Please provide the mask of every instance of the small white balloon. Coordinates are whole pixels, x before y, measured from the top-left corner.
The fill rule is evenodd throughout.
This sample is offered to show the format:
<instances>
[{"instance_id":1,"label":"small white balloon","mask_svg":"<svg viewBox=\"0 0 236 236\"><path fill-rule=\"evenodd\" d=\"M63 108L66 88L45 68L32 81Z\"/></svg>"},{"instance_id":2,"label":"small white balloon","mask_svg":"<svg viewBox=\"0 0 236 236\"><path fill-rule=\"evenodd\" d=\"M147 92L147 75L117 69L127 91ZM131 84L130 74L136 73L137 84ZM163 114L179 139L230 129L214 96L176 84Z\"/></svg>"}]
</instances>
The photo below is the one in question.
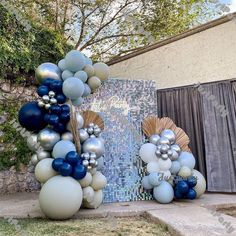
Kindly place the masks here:
<instances>
[{"instance_id":1,"label":"small white balloon","mask_svg":"<svg viewBox=\"0 0 236 236\"><path fill-rule=\"evenodd\" d=\"M35 176L36 178L40 183L44 183L51 178L56 175L58 175L58 173L52 168L52 164L53 160L52 158L47 158L42 160L36 165L35 170Z\"/></svg>"},{"instance_id":2,"label":"small white balloon","mask_svg":"<svg viewBox=\"0 0 236 236\"><path fill-rule=\"evenodd\" d=\"M159 170L159 166L157 161L155 162L149 162L147 165L147 172L149 173L154 172L158 172Z\"/></svg>"},{"instance_id":3,"label":"small white balloon","mask_svg":"<svg viewBox=\"0 0 236 236\"><path fill-rule=\"evenodd\" d=\"M170 159L164 160L161 158L159 158L158 161L159 168L161 171L165 171L170 169L172 164Z\"/></svg>"},{"instance_id":4,"label":"small white balloon","mask_svg":"<svg viewBox=\"0 0 236 236\"><path fill-rule=\"evenodd\" d=\"M56 144L53 148L52 155L55 158L65 158L66 154L71 151L76 151L75 145L70 141L66 140L62 140L57 143Z\"/></svg>"},{"instance_id":5,"label":"small white balloon","mask_svg":"<svg viewBox=\"0 0 236 236\"><path fill-rule=\"evenodd\" d=\"M84 68L83 70L87 73L88 77L90 77L94 76L94 67L92 65L88 65L88 63Z\"/></svg>"},{"instance_id":6,"label":"small white balloon","mask_svg":"<svg viewBox=\"0 0 236 236\"><path fill-rule=\"evenodd\" d=\"M101 86L101 81L98 77L94 76L93 76L89 78L87 84L88 82L88 84L92 91L96 90L97 88Z\"/></svg>"},{"instance_id":7,"label":"small white balloon","mask_svg":"<svg viewBox=\"0 0 236 236\"><path fill-rule=\"evenodd\" d=\"M186 178L190 176L191 176L191 169L190 168L186 166L182 166L179 171L178 174L180 176L184 178Z\"/></svg>"},{"instance_id":8,"label":"small white balloon","mask_svg":"<svg viewBox=\"0 0 236 236\"><path fill-rule=\"evenodd\" d=\"M92 182L92 177L91 173L87 172L85 177L83 179L79 180L79 182L82 188L88 187Z\"/></svg>"},{"instance_id":9,"label":"small white balloon","mask_svg":"<svg viewBox=\"0 0 236 236\"><path fill-rule=\"evenodd\" d=\"M100 191L95 191L94 193L94 197L92 202L83 201L85 202L83 202L83 206L87 207L85 208L95 209L97 208L102 204L103 200L103 194L102 190L98 190Z\"/></svg>"},{"instance_id":10,"label":"small white balloon","mask_svg":"<svg viewBox=\"0 0 236 236\"><path fill-rule=\"evenodd\" d=\"M105 187L107 183L107 179L106 178L101 172L98 171L93 175L92 180L91 187L96 191L97 191L104 188Z\"/></svg>"},{"instance_id":11,"label":"small white balloon","mask_svg":"<svg viewBox=\"0 0 236 236\"><path fill-rule=\"evenodd\" d=\"M192 153L183 151L182 153L181 151L181 153L178 160L179 161L181 166L186 166L190 168L191 169L193 169L195 165L195 162L196 164L195 158Z\"/></svg>"},{"instance_id":12,"label":"small white balloon","mask_svg":"<svg viewBox=\"0 0 236 236\"><path fill-rule=\"evenodd\" d=\"M103 81L108 79L109 75L109 66L104 63L100 62L98 62L99 63L95 63L93 66L95 71L95 77L96 75L99 79Z\"/></svg>"},{"instance_id":13,"label":"small white balloon","mask_svg":"<svg viewBox=\"0 0 236 236\"><path fill-rule=\"evenodd\" d=\"M147 143L142 145L139 151L139 155L144 162L147 163L151 162L155 161L154 162L158 160L155 154L156 150L156 146L154 144L150 143Z\"/></svg>"},{"instance_id":14,"label":"small white balloon","mask_svg":"<svg viewBox=\"0 0 236 236\"><path fill-rule=\"evenodd\" d=\"M89 203L90 202L92 202L94 198L94 189L90 186L83 188L83 200Z\"/></svg>"}]
</instances>

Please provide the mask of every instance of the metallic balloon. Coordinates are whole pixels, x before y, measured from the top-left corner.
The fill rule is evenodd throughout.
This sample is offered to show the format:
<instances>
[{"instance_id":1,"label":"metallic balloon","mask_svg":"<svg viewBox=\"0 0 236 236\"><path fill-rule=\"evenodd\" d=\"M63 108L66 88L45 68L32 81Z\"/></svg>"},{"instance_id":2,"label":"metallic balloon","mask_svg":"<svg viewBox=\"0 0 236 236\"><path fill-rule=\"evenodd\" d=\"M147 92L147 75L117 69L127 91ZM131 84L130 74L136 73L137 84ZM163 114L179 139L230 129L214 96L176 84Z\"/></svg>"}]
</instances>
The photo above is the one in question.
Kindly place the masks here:
<instances>
[{"instance_id":1,"label":"metallic balloon","mask_svg":"<svg viewBox=\"0 0 236 236\"><path fill-rule=\"evenodd\" d=\"M46 128L42 130L41 130L38 135L38 141L43 149L48 150L48 151L52 150L54 145L59 141L60 141L60 135L56 132L51 129L47 128Z\"/></svg>"},{"instance_id":2,"label":"metallic balloon","mask_svg":"<svg viewBox=\"0 0 236 236\"><path fill-rule=\"evenodd\" d=\"M57 104L57 99L53 98L50 99L50 104Z\"/></svg>"},{"instance_id":3,"label":"metallic balloon","mask_svg":"<svg viewBox=\"0 0 236 236\"><path fill-rule=\"evenodd\" d=\"M89 152L89 153L93 152L95 153L97 158L101 157L104 154L105 150L104 144L99 138L95 138L94 137L87 139L83 144L82 149L83 147L83 152Z\"/></svg>"},{"instance_id":4,"label":"metallic balloon","mask_svg":"<svg viewBox=\"0 0 236 236\"><path fill-rule=\"evenodd\" d=\"M32 165L36 165L39 161L37 155L38 154L33 154L31 158L31 161Z\"/></svg>"},{"instance_id":5,"label":"metallic balloon","mask_svg":"<svg viewBox=\"0 0 236 236\"><path fill-rule=\"evenodd\" d=\"M48 103L50 101L50 97L48 95L44 95L42 98L45 103Z\"/></svg>"},{"instance_id":6,"label":"metallic balloon","mask_svg":"<svg viewBox=\"0 0 236 236\"><path fill-rule=\"evenodd\" d=\"M160 152L162 145L157 145L157 150L159 150Z\"/></svg>"},{"instance_id":7,"label":"metallic balloon","mask_svg":"<svg viewBox=\"0 0 236 236\"><path fill-rule=\"evenodd\" d=\"M180 145L174 144L172 146L171 144L171 149L175 150L179 155L181 151L181 148L178 146Z\"/></svg>"},{"instance_id":8,"label":"metallic balloon","mask_svg":"<svg viewBox=\"0 0 236 236\"><path fill-rule=\"evenodd\" d=\"M95 159L91 159L89 162L90 165L94 166L96 161Z\"/></svg>"},{"instance_id":9,"label":"metallic balloon","mask_svg":"<svg viewBox=\"0 0 236 236\"><path fill-rule=\"evenodd\" d=\"M87 160L83 160L82 164L86 167L88 167L89 163L89 161Z\"/></svg>"},{"instance_id":10,"label":"metallic balloon","mask_svg":"<svg viewBox=\"0 0 236 236\"><path fill-rule=\"evenodd\" d=\"M162 154L161 157L163 160L167 160L169 158L168 154L164 153L166 154Z\"/></svg>"},{"instance_id":11,"label":"metallic balloon","mask_svg":"<svg viewBox=\"0 0 236 236\"><path fill-rule=\"evenodd\" d=\"M149 139L149 142L155 144L153 145L157 145L158 141L160 138L161 137L157 134L152 135Z\"/></svg>"},{"instance_id":12,"label":"metallic balloon","mask_svg":"<svg viewBox=\"0 0 236 236\"><path fill-rule=\"evenodd\" d=\"M93 152L91 153L90 154L90 159L97 159L97 157L95 153Z\"/></svg>"},{"instance_id":13,"label":"metallic balloon","mask_svg":"<svg viewBox=\"0 0 236 236\"><path fill-rule=\"evenodd\" d=\"M51 98L55 96L55 92L53 91L49 91L48 95L50 96L48 97L52 97Z\"/></svg>"},{"instance_id":14,"label":"metallic balloon","mask_svg":"<svg viewBox=\"0 0 236 236\"><path fill-rule=\"evenodd\" d=\"M158 145L162 145L165 144L170 145L170 140L169 139L165 137L161 137L158 141Z\"/></svg>"},{"instance_id":15,"label":"metallic balloon","mask_svg":"<svg viewBox=\"0 0 236 236\"><path fill-rule=\"evenodd\" d=\"M87 131L89 134L93 134L94 130L93 127L88 127Z\"/></svg>"},{"instance_id":16,"label":"metallic balloon","mask_svg":"<svg viewBox=\"0 0 236 236\"><path fill-rule=\"evenodd\" d=\"M45 109L49 110L48 109L52 106L49 104L45 104Z\"/></svg>"},{"instance_id":17,"label":"metallic balloon","mask_svg":"<svg viewBox=\"0 0 236 236\"><path fill-rule=\"evenodd\" d=\"M170 146L166 144L162 144L164 145L161 145L161 150L160 148L161 153L167 153L170 148Z\"/></svg>"},{"instance_id":18,"label":"metallic balloon","mask_svg":"<svg viewBox=\"0 0 236 236\"><path fill-rule=\"evenodd\" d=\"M171 160L173 161L178 159L179 155L173 148L172 150L172 155L170 157Z\"/></svg>"},{"instance_id":19,"label":"metallic balloon","mask_svg":"<svg viewBox=\"0 0 236 236\"><path fill-rule=\"evenodd\" d=\"M171 144L174 144L176 140L176 136L174 132L173 131L169 129L166 129L161 132L161 137L165 137L169 140Z\"/></svg>"},{"instance_id":20,"label":"metallic balloon","mask_svg":"<svg viewBox=\"0 0 236 236\"><path fill-rule=\"evenodd\" d=\"M42 63L36 70L36 71L35 75L37 80L41 83L47 78L51 78L57 80L61 80L61 71L58 66L52 63Z\"/></svg>"},{"instance_id":21,"label":"metallic balloon","mask_svg":"<svg viewBox=\"0 0 236 236\"><path fill-rule=\"evenodd\" d=\"M27 144L28 148L32 151L36 151L39 145L37 141L37 136L39 135L35 134L31 134L27 139Z\"/></svg>"},{"instance_id":22,"label":"metallic balloon","mask_svg":"<svg viewBox=\"0 0 236 236\"><path fill-rule=\"evenodd\" d=\"M41 107L41 108L45 106L45 103L42 101L38 101L38 106Z\"/></svg>"},{"instance_id":23,"label":"metallic balloon","mask_svg":"<svg viewBox=\"0 0 236 236\"><path fill-rule=\"evenodd\" d=\"M157 157L161 157L161 153L159 149L157 149L155 153Z\"/></svg>"},{"instance_id":24,"label":"metallic balloon","mask_svg":"<svg viewBox=\"0 0 236 236\"><path fill-rule=\"evenodd\" d=\"M170 148L167 153L169 157L173 155L173 152Z\"/></svg>"},{"instance_id":25,"label":"metallic balloon","mask_svg":"<svg viewBox=\"0 0 236 236\"><path fill-rule=\"evenodd\" d=\"M82 143L89 138L89 134L87 133L85 129L80 129L79 132L79 136L80 140Z\"/></svg>"},{"instance_id":26,"label":"metallic balloon","mask_svg":"<svg viewBox=\"0 0 236 236\"><path fill-rule=\"evenodd\" d=\"M81 116L79 112L77 112L76 116L78 125L78 129L81 129L82 128L84 124L84 120L82 116Z\"/></svg>"},{"instance_id":27,"label":"metallic balloon","mask_svg":"<svg viewBox=\"0 0 236 236\"><path fill-rule=\"evenodd\" d=\"M71 132L66 132L62 134L61 137L62 140L67 140L73 142L73 136Z\"/></svg>"},{"instance_id":28,"label":"metallic balloon","mask_svg":"<svg viewBox=\"0 0 236 236\"><path fill-rule=\"evenodd\" d=\"M101 132L101 129L99 128L94 128L94 133L97 137Z\"/></svg>"},{"instance_id":29,"label":"metallic balloon","mask_svg":"<svg viewBox=\"0 0 236 236\"><path fill-rule=\"evenodd\" d=\"M39 151L38 153L37 151L37 156L39 161L40 161L46 158L50 158L51 156L51 154L49 152L45 151Z\"/></svg>"},{"instance_id":30,"label":"metallic balloon","mask_svg":"<svg viewBox=\"0 0 236 236\"><path fill-rule=\"evenodd\" d=\"M95 124L94 123L90 123L89 122L88 127L90 127L94 128Z\"/></svg>"},{"instance_id":31,"label":"metallic balloon","mask_svg":"<svg viewBox=\"0 0 236 236\"><path fill-rule=\"evenodd\" d=\"M92 137L95 138L97 137L93 134L91 134L90 137L91 139Z\"/></svg>"},{"instance_id":32,"label":"metallic balloon","mask_svg":"<svg viewBox=\"0 0 236 236\"><path fill-rule=\"evenodd\" d=\"M88 153L82 153L81 156L83 158L86 160L89 160L90 156L90 154Z\"/></svg>"}]
</instances>

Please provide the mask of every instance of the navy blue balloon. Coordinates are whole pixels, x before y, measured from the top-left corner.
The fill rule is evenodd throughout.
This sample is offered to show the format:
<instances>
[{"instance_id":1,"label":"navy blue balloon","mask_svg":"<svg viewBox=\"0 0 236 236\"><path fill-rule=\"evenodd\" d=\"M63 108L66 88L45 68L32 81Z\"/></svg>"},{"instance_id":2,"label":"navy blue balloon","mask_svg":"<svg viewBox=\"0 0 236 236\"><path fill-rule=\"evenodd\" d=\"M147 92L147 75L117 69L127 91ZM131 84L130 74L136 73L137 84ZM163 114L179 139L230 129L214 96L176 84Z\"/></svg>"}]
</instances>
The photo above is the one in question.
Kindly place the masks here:
<instances>
[{"instance_id":1,"label":"navy blue balloon","mask_svg":"<svg viewBox=\"0 0 236 236\"><path fill-rule=\"evenodd\" d=\"M53 125L53 130L61 134L62 132L63 134L66 130L66 128L64 124L60 123L56 124L54 127Z\"/></svg>"},{"instance_id":2,"label":"navy blue balloon","mask_svg":"<svg viewBox=\"0 0 236 236\"><path fill-rule=\"evenodd\" d=\"M68 163L64 162L59 169L59 173L63 176L70 176L72 173L72 166Z\"/></svg>"},{"instance_id":3,"label":"navy blue balloon","mask_svg":"<svg viewBox=\"0 0 236 236\"><path fill-rule=\"evenodd\" d=\"M55 81L51 83L50 87L53 91L57 93L61 93L62 91L62 86L63 82L58 80L55 80Z\"/></svg>"},{"instance_id":4,"label":"navy blue balloon","mask_svg":"<svg viewBox=\"0 0 236 236\"><path fill-rule=\"evenodd\" d=\"M49 108L51 109L49 109L52 114L60 115L61 113L61 107L58 105L53 105Z\"/></svg>"},{"instance_id":5,"label":"navy blue balloon","mask_svg":"<svg viewBox=\"0 0 236 236\"><path fill-rule=\"evenodd\" d=\"M64 163L64 159L62 158L58 158L54 159L52 163L52 167L55 171L59 172L59 170Z\"/></svg>"},{"instance_id":6,"label":"navy blue balloon","mask_svg":"<svg viewBox=\"0 0 236 236\"><path fill-rule=\"evenodd\" d=\"M58 104L62 104L66 102L66 96L63 94L58 94L56 95L56 99L58 103Z\"/></svg>"},{"instance_id":7,"label":"navy blue balloon","mask_svg":"<svg viewBox=\"0 0 236 236\"><path fill-rule=\"evenodd\" d=\"M76 166L79 161L79 156L77 152L73 151L72 151L68 153L67 154L65 158L65 161L73 166Z\"/></svg>"},{"instance_id":8,"label":"navy blue balloon","mask_svg":"<svg viewBox=\"0 0 236 236\"><path fill-rule=\"evenodd\" d=\"M197 183L197 181L196 177L192 176L190 176L189 178L188 176L187 182L190 188L195 187Z\"/></svg>"},{"instance_id":9,"label":"navy blue balloon","mask_svg":"<svg viewBox=\"0 0 236 236\"><path fill-rule=\"evenodd\" d=\"M191 200L195 199L197 195L195 190L191 188L190 188L186 196L186 198Z\"/></svg>"},{"instance_id":10,"label":"navy blue balloon","mask_svg":"<svg viewBox=\"0 0 236 236\"><path fill-rule=\"evenodd\" d=\"M37 92L40 97L45 96L43 95L48 95L49 91L49 88L47 86L43 85L42 84L39 88L38 86Z\"/></svg>"},{"instance_id":11,"label":"navy blue balloon","mask_svg":"<svg viewBox=\"0 0 236 236\"><path fill-rule=\"evenodd\" d=\"M43 82L42 84L46 86L50 87L51 85L55 80L55 79L50 78L46 78Z\"/></svg>"},{"instance_id":12,"label":"navy blue balloon","mask_svg":"<svg viewBox=\"0 0 236 236\"><path fill-rule=\"evenodd\" d=\"M50 114L49 122L47 122L51 125L57 125L59 122L59 117L57 115L53 114L51 116Z\"/></svg>"},{"instance_id":13,"label":"navy blue balloon","mask_svg":"<svg viewBox=\"0 0 236 236\"><path fill-rule=\"evenodd\" d=\"M65 104L61 106L61 108L62 112L66 112L69 113L70 111L70 107L67 105Z\"/></svg>"},{"instance_id":14,"label":"navy blue balloon","mask_svg":"<svg viewBox=\"0 0 236 236\"><path fill-rule=\"evenodd\" d=\"M83 179L86 175L87 171L87 168L84 166L80 164L77 164L74 168L72 176L74 178L77 180Z\"/></svg>"},{"instance_id":15,"label":"navy blue balloon","mask_svg":"<svg viewBox=\"0 0 236 236\"><path fill-rule=\"evenodd\" d=\"M44 120L45 110L44 110L37 105L37 102L31 102L23 105L20 110L18 116L19 122L21 125L23 127L30 131L38 131L46 127L47 123Z\"/></svg>"},{"instance_id":16,"label":"navy blue balloon","mask_svg":"<svg viewBox=\"0 0 236 236\"><path fill-rule=\"evenodd\" d=\"M65 123L65 124L69 122L70 120L70 113L66 112L62 112L64 113L61 113L60 118L60 122Z\"/></svg>"},{"instance_id":17,"label":"navy blue balloon","mask_svg":"<svg viewBox=\"0 0 236 236\"><path fill-rule=\"evenodd\" d=\"M50 115L51 114L46 113L44 116L44 121L48 124L49 123Z\"/></svg>"},{"instance_id":18,"label":"navy blue balloon","mask_svg":"<svg viewBox=\"0 0 236 236\"><path fill-rule=\"evenodd\" d=\"M179 189L175 189L174 191L174 195L176 199L183 199L184 197L184 195L177 190Z\"/></svg>"},{"instance_id":19,"label":"navy blue balloon","mask_svg":"<svg viewBox=\"0 0 236 236\"><path fill-rule=\"evenodd\" d=\"M176 186L177 191L183 194L187 194L189 190L189 188L188 184L184 181L179 181Z\"/></svg>"}]
</instances>

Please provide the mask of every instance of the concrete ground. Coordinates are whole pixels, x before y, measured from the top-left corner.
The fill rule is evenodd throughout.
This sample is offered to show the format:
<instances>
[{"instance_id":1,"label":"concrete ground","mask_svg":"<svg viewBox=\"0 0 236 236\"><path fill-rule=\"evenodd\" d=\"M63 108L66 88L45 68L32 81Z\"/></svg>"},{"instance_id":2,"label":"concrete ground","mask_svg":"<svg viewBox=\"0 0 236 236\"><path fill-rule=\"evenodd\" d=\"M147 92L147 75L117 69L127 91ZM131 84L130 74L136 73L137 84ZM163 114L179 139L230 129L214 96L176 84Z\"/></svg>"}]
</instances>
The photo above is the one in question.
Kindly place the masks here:
<instances>
[{"instance_id":1,"label":"concrete ground","mask_svg":"<svg viewBox=\"0 0 236 236\"><path fill-rule=\"evenodd\" d=\"M143 201L119 203L105 204L94 210L82 209L73 217L79 219L84 218L126 217L144 215L161 224L167 225L169 229L174 235L195 236L218 236L231 235L236 236L236 218L216 211L219 209L227 208L231 206L236 206L236 194L208 194L203 195L201 198L193 201L186 200L176 201L170 204L159 204L154 201ZM43 218L44 216L40 210L38 202L38 193L19 193L19 194L0 196L0 218L4 217L23 218Z\"/></svg>"}]
</instances>

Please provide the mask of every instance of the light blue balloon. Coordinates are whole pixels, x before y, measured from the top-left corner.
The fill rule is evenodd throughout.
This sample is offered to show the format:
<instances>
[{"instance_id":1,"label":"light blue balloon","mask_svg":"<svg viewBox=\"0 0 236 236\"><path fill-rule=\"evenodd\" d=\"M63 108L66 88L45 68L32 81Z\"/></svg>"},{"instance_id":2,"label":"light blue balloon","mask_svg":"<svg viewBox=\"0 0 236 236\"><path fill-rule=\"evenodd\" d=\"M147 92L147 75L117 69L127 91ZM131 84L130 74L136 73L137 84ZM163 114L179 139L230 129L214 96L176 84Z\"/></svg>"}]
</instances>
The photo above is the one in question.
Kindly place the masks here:
<instances>
[{"instance_id":1,"label":"light blue balloon","mask_svg":"<svg viewBox=\"0 0 236 236\"><path fill-rule=\"evenodd\" d=\"M84 99L81 97L77 98L79 99L73 100L72 99L72 103L74 106L78 106L82 105L83 101L84 103Z\"/></svg>"},{"instance_id":2,"label":"light blue balloon","mask_svg":"<svg viewBox=\"0 0 236 236\"><path fill-rule=\"evenodd\" d=\"M150 185L154 186L154 187L159 185L161 182L162 181L161 178L162 177L159 173L155 172L151 172L148 176L148 178Z\"/></svg>"},{"instance_id":3,"label":"light blue balloon","mask_svg":"<svg viewBox=\"0 0 236 236\"><path fill-rule=\"evenodd\" d=\"M181 167L180 163L178 162L180 161L172 161L172 164L170 170L171 174L177 174L179 171Z\"/></svg>"},{"instance_id":4,"label":"light blue balloon","mask_svg":"<svg viewBox=\"0 0 236 236\"><path fill-rule=\"evenodd\" d=\"M70 141L66 140L62 140L58 142L57 142L53 148L52 155L55 158L65 158L66 154L71 151L76 151L75 145Z\"/></svg>"},{"instance_id":5,"label":"light blue balloon","mask_svg":"<svg viewBox=\"0 0 236 236\"><path fill-rule=\"evenodd\" d=\"M84 71L79 71L75 73L74 76L75 77L79 78L81 81L86 82L88 78L88 77L87 73Z\"/></svg>"},{"instance_id":6,"label":"light blue balloon","mask_svg":"<svg viewBox=\"0 0 236 236\"><path fill-rule=\"evenodd\" d=\"M75 77L71 77L71 78L66 79L63 84L63 92L65 96L73 100L77 99L83 95L84 91L84 83L79 79Z\"/></svg>"},{"instance_id":7,"label":"light blue balloon","mask_svg":"<svg viewBox=\"0 0 236 236\"><path fill-rule=\"evenodd\" d=\"M159 202L159 203L166 204L172 202L172 201L174 197L174 191L172 185L165 181L162 181L160 185L156 187L154 187L153 193L155 200Z\"/></svg>"},{"instance_id":8,"label":"light blue balloon","mask_svg":"<svg viewBox=\"0 0 236 236\"><path fill-rule=\"evenodd\" d=\"M63 59L58 62L58 66L62 71L66 70L65 59Z\"/></svg>"},{"instance_id":9,"label":"light blue balloon","mask_svg":"<svg viewBox=\"0 0 236 236\"><path fill-rule=\"evenodd\" d=\"M73 77L74 74L70 71L68 70L64 70L62 73L62 78L64 81L69 78L72 77Z\"/></svg>"},{"instance_id":10,"label":"light blue balloon","mask_svg":"<svg viewBox=\"0 0 236 236\"><path fill-rule=\"evenodd\" d=\"M104 166L104 158L103 157L99 157L101 158L97 159L98 165L97 164L97 168L98 172L100 169L101 171Z\"/></svg>"},{"instance_id":11,"label":"light blue balloon","mask_svg":"<svg viewBox=\"0 0 236 236\"><path fill-rule=\"evenodd\" d=\"M86 65L93 65L92 59L87 57L85 57L85 61Z\"/></svg>"},{"instance_id":12,"label":"light blue balloon","mask_svg":"<svg viewBox=\"0 0 236 236\"><path fill-rule=\"evenodd\" d=\"M84 84L85 89L84 90L83 97L85 97L91 94L91 88L86 84Z\"/></svg>"},{"instance_id":13,"label":"light blue balloon","mask_svg":"<svg viewBox=\"0 0 236 236\"><path fill-rule=\"evenodd\" d=\"M83 69L86 63L85 57L82 53L77 50L73 50L66 54L65 61L66 69L70 70L71 72L75 72L79 71Z\"/></svg>"},{"instance_id":14,"label":"light blue balloon","mask_svg":"<svg viewBox=\"0 0 236 236\"><path fill-rule=\"evenodd\" d=\"M190 168L191 169L193 169L196 163L195 158L192 153L188 152L184 152L185 151L181 152L181 153L178 160L181 166L182 168L182 166L186 166Z\"/></svg>"},{"instance_id":15,"label":"light blue balloon","mask_svg":"<svg viewBox=\"0 0 236 236\"><path fill-rule=\"evenodd\" d=\"M143 188L149 190L153 188L153 187L149 182L149 177L148 176L144 176L142 180L142 184Z\"/></svg>"}]
</instances>

